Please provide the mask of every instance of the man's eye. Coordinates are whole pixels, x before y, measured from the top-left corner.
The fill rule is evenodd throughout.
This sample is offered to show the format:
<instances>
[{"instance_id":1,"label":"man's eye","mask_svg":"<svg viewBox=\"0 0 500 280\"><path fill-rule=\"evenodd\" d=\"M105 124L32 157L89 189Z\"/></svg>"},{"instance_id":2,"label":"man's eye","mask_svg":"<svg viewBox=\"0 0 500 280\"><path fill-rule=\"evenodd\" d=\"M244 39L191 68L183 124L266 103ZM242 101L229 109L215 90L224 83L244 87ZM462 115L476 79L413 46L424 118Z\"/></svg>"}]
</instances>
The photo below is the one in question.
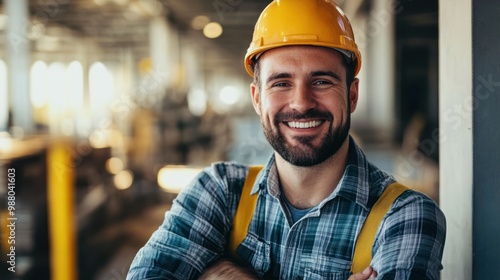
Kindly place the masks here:
<instances>
[{"instance_id":1,"label":"man's eye","mask_svg":"<svg viewBox=\"0 0 500 280\"><path fill-rule=\"evenodd\" d=\"M281 82L273 84L273 87L284 87L288 86L288 83L284 82Z\"/></svg>"},{"instance_id":2,"label":"man's eye","mask_svg":"<svg viewBox=\"0 0 500 280\"><path fill-rule=\"evenodd\" d=\"M333 84L329 81L325 80L319 80L313 83L316 85L328 85Z\"/></svg>"}]
</instances>

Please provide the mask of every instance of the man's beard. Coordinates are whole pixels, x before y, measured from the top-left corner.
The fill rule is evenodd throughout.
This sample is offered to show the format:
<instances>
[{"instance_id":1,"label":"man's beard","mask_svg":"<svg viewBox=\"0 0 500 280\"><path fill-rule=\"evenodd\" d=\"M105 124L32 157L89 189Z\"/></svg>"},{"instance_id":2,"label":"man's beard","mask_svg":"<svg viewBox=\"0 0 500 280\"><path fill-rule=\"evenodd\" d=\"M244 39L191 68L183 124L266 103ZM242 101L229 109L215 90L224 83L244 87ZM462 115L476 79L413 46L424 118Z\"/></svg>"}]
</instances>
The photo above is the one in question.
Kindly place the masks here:
<instances>
[{"instance_id":1,"label":"man's beard","mask_svg":"<svg viewBox=\"0 0 500 280\"><path fill-rule=\"evenodd\" d=\"M305 167L317 165L334 155L340 148L345 141L348 135L350 127L350 114L347 114L347 118L345 124L341 124L339 128L334 131L333 124L333 115L329 112L312 109L303 114L291 113L285 113L281 112L276 115L274 122L277 131L273 131L271 127L266 126L263 121L261 122L264 134L266 138L275 151L284 159L292 165ZM295 148L287 141L280 128L280 124L285 120L291 121L296 120L310 119L311 118L319 118L330 122L330 126L327 133L321 140L319 146L315 147L312 142L318 136L294 136L293 138L303 145Z\"/></svg>"}]
</instances>

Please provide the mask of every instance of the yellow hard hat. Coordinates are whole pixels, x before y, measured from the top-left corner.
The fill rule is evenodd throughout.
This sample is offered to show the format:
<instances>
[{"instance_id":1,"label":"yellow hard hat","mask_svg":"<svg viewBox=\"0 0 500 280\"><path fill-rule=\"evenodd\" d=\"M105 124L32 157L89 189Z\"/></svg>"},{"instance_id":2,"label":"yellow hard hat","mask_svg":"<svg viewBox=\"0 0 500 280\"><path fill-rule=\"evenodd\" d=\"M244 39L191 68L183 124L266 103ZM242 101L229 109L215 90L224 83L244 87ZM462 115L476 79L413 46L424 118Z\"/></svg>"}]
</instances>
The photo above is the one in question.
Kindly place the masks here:
<instances>
[{"instance_id":1,"label":"yellow hard hat","mask_svg":"<svg viewBox=\"0 0 500 280\"><path fill-rule=\"evenodd\" d=\"M253 61L254 57L267 50L279 47L291 45L308 45L330 47L338 50L355 60L355 65L354 77L359 72L361 65L361 55L355 42L354 36L350 22L344 13L333 0L274 0L262 12L255 26L252 40L246 54L244 63L247 72L253 77Z\"/></svg>"}]
</instances>

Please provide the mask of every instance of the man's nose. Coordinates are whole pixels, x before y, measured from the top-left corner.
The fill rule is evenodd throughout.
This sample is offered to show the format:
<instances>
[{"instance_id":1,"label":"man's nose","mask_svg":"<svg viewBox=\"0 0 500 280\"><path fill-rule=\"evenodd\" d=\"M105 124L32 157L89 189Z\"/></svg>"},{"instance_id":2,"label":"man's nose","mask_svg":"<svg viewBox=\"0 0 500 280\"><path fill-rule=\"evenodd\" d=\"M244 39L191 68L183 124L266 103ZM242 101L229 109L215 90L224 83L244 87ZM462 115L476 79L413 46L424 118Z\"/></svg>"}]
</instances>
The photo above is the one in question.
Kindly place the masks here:
<instances>
[{"instance_id":1,"label":"man's nose","mask_svg":"<svg viewBox=\"0 0 500 280\"><path fill-rule=\"evenodd\" d=\"M292 90L290 103L289 105L291 109L301 112L305 112L312 108L316 107L317 106L317 102L315 98L313 93L307 86L303 85L299 86L297 86Z\"/></svg>"}]
</instances>

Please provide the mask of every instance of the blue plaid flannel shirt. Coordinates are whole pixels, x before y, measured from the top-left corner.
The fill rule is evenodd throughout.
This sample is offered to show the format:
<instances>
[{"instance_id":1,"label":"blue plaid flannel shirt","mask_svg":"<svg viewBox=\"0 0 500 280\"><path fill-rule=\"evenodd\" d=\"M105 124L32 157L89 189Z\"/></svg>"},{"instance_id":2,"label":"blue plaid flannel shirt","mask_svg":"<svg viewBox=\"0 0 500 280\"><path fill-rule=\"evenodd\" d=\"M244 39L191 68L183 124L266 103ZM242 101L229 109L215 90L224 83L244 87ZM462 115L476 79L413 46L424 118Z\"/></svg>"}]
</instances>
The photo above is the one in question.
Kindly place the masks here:
<instances>
[{"instance_id":1,"label":"blue plaid flannel shirt","mask_svg":"<svg viewBox=\"0 0 500 280\"><path fill-rule=\"evenodd\" d=\"M291 224L290 214L280 196L279 180L273 155L255 182L252 193L259 192L259 197L248 234L236 252L244 262L253 268L258 275L265 279L346 279L351 275L350 270L355 240L370 209L382 192L394 179L368 162L363 153L351 139L347 166L341 180L331 195L315 207L295 224ZM164 222L147 243L137 254L130 268L127 279L196 279L207 266L225 255L226 242L248 169L247 166L229 162L219 162L207 168L176 198L170 211L165 214ZM439 279L445 236L445 217L434 201L420 193L411 190L402 194L394 203L380 225L372 250L373 256L371 264L378 273L377 279Z\"/></svg>"}]
</instances>

